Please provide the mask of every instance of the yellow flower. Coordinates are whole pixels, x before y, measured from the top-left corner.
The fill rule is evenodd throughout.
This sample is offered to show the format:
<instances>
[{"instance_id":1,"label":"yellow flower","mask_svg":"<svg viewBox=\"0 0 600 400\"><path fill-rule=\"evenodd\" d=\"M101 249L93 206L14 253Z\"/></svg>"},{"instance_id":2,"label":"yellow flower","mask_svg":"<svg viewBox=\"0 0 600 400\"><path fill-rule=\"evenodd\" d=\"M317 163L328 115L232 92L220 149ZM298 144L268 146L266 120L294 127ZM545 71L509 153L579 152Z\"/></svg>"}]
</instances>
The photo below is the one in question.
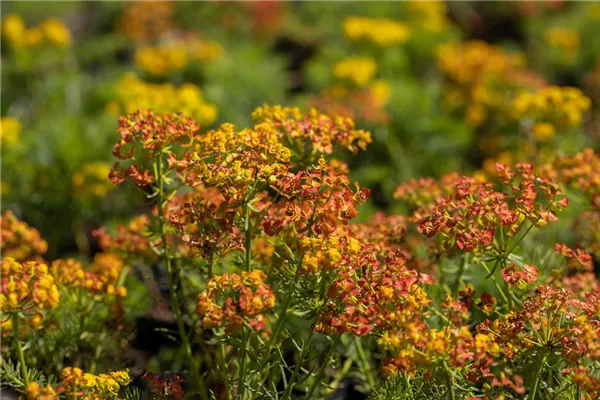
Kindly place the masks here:
<instances>
[{"instance_id":1,"label":"yellow flower","mask_svg":"<svg viewBox=\"0 0 600 400\"><path fill-rule=\"evenodd\" d=\"M188 64L188 55L185 46L181 44L174 43L160 47L145 46L137 50L134 57L136 65L142 70L154 76L164 76L173 71L180 71L186 68Z\"/></svg>"},{"instance_id":2,"label":"yellow flower","mask_svg":"<svg viewBox=\"0 0 600 400\"><path fill-rule=\"evenodd\" d=\"M206 102L200 89L195 85L187 83L178 88L170 84L156 84L145 82L128 73L117 85L115 92L115 99L109 105L111 109L115 110L117 105L121 113L130 113L140 109L151 109L159 113L170 113L181 112L185 115L194 119L201 124L210 124L216 119L217 111L215 106Z\"/></svg>"},{"instance_id":3,"label":"yellow flower","mask_svg":"<svg viewBox=\"0 0 600 400\"><path fill-rule=\"evenodd\" d=\"M345 19L343 25L344 32L349 39L355 41L365 39L383 47L398 44L402 44L406 42L410 35L410 30L404 23L383 18L374 19L351 16Z\"/></svg>"},{"instance_id":4,"label":"yellow flower","mask_svg":"<svg viewBox=\"0 0 600 400\"><path fill-rule=\"evenodd\" d=\"M10 146L14 145L19 142L19 138L22 127L19 121L12 117L8 116L6 117L2 117L0 121L0 140L2 146Z\"/></svg>"},{"instance_id":5,"label":"yellow flower","mask_svg":"<svg viewBox=\"0 0 600 400\"><path fill-rule=\"evenodd\" d=\"M3 39L7 41L10 46L15 47L19 47L23 45L23 41L26 29L24 23L22 19L19 15L13 14L8 14L2 21L2 26L1 31Z\"/></svg>"},{"instance_id":6,"label":"yellow flower","mask_svg":"<svg viewBox=\"0 0 600 400\"><path fill-rule=\"evenodd\" d=\"M545 35L547 43L553 46L560 47L566 50L571 51L575 50L579 47L580 43L580 37L578 32L574 30L569 28L557 27L553 27L546 30Z\"/></svg>"},{"instance_id":7,"label":"yellow flower","mask_svg":"<svg viewBox=\"0 0 600 400\"><path fill-rule=\"evenodd\" d=\"M449 21L447 15L447 7L444 1L409 1L405 3L411 24L422 26L427 30L434 32L440 32L447 28Z\"/></svg>"},{"instance_id":8,"label":"yellow flower","mask_svg":"<svg viewBox=\"0 0 600 400\"><path fill-rule=\"evenodd\" d=\"M337 63L334 67L334 75L337 79L348 80L359 86L364 86L370 81L377 71L377 67L375 62L372 58L364 57L349 57Z\"/></svg>"},{"instance_id":9,"label":"yellow flower","mask_svg":"<svg viewBox=\"0 0 600 400\"><path fill-rule=\"evenodd\" d=\"M40 25L40 28L46 40L53 45L59 47L66 47L70 45L72 41L71 33L64 23L57 19L52 18L44 20Z\"/></svg>"},{"instance_id":10,"label":"yellow flower","mask_svg":"<svg viewBox=\"0 0 600 400\"><path fill-rule=\"evenodd\" d=\"M43 35L42 30L38 27L34 28L32 28L27 30L25 33L25 39L24 39L26 47L32 48L36 47L40 45L43 39Z\"/></svg>"},{"instance_id":11,"label":"yellow flower","mask_svg":"<svg viewBox=\"0 0 600 400\"><path fill-rule=\"evenodd\" d=\"M376 80L371 86L371 92L373 97L376 104L381 105L385 105L389 99L391 94L391 88L389 82L382 80Z\"/></svg>"},{"instance_id":12,"label":"yellow flower","mask_svg":"<svg viewBox=\"0 0 600 400\"><path fill-rule=\"evenodd\" d=\"M555 134L555 130L553 125L549 123L537 123L533 128L533 135L537 140L542 141L547 141L553 138Z\"/></svg>"},{"instance_id":13,"label":"yellow flower","mask_svg":"<svg viewBox=\"0 0 600 400\"><path fill-rule=\"evenodd\" d=\"M104 197L107 192L111 190L113 186L108 176L111 170L111 165L104 162L94 162L82 166L80 170L73 175L73 184L76 195L81 196L87 196L91 195L97 197Z\"/></svg>"},{"instance_id":14,"label":"yellow flower","mask_svg":"<svg viewBox=\"0 0 600 400\"><path fill-rule=\"evenodd\" d=\"M536 124L545 123L552 124L554 128L552 132L547 125L541 125L534 129L534 134L537 129L541 141L545 138L549 139L554 133L554 129L564 127L571 127L579 125L582 121L584 113L591 107L591 100L578 89L567 87L550 86L534 92L523 92L519 94L514 98L511 106L512 116L513 120L532 119Z\"/></svg>"},{"instance_id":15,"label":"yellow flower","mask_svg":"<svg viewBox=\"0 0 600 400\"><path fill-rule=\"evenodd\" d=\"M223 54L224 50L221 44L217 42L211 41L197 41L192 45L192 49L191 51L193 55L197 60L204 61L211 60L215 59L219 57Z\"/></svg>"}]
</instances>

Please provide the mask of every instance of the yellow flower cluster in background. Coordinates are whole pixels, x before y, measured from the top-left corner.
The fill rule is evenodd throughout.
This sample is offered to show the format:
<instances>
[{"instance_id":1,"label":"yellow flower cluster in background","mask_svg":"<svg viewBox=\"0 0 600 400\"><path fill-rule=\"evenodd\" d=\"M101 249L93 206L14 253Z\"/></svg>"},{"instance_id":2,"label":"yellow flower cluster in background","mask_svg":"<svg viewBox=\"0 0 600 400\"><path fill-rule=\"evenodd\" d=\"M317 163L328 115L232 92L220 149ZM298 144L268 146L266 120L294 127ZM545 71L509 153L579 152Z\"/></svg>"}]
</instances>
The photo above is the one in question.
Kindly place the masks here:
<instances>
[{"instance_id":1,"label":"yellow flower cluster in background","mask_svg":"<svg viewBox=\"0 0 600 400\"><path fill-rule=\"evenodd\" d=\"M20 16L15 14L8 14L2 21L2 38L11 48L16 50L36 48L44 44L61 48L69 46L72 41L72 36L70 31L66 25L60 20L52 18L42 21L40 25L28 29Z\"/></svg>"},{"instance_id":2,"label":"yellow flower cluster in background","mask_svg":"<svg viewBox=\"0 0 600 400\"><path fill-rule=\"evenodd\" d=\"M446 105L451 109L465 108L467 122L472 126L479 126L488 119L490 111L500 108L504 101L506 94L506 89L511 83L509 76L524 65L524 59L522 55L509 53L498 47L479 41L471 41L463 43L451 43L440 45L437 52L438 67L447 79L445 87L445 97Z\"/></svg>"},{"instance_id":3,"label":"yellow flower cluster in background","mask_svg":"<svg viewBox=\"0 0 600 400\"><path fill-rule=\"evenodd\" d=\"M383 106L387 103L391 95L391 87L389 82L385 80L376 80L370 87L370 89L373 99L377 105Z\"/></svg>"},{"instance_id":4,"label":"yellow flower cluster in background","mask_svg":"<svg viewBox=\"0 0 600 400\"><path fill-rule=\"evenodd\" d=\"M351 40L355 41L362 40L370 41L377 45L382 47L405 43L410 38L410 30L408 26L401 22L395 21L385 18L366 18L354 16L350 16L345 19L343 23L344 34Z\"/></svg>"},{"instance_id":5,"label":"yellow flower cluster in background","mask_svg":"<svg viewBox=\"0 0 600 400\"><path fill-rule=\"evenodd\" d=\"M427 30L433 32L443 32L450 24L447 14L447 6L445 2L441 1L409 1L404 3L408 14L408 20L414 25L421 26Z\"/></svg>"},{"instance_id":6,"label":"yellow flower cluster in background","mask_svg":"<svg viewBox=\"0 0 600 400\"><path fill-rule=\"evenodd\" d=\"M20 133L22 129L21 123L13 117L7 116L1 118L0 123L0 140L2 147L7 146L11 146L17 144L19 140Z\"/></svg>"},{"instance_id":7,"label":"yellow flower cluster in background","mask_svg":"<svg viewBox=\"0 0 600 400\"><path fill-rule=\"evenodd\" d=\"M85 197L92 196L100 198L104 197L108 191L112 189L113 185L109 178L109 174L112 166L110 164L103 162L96 162L83 165L80 170L73 175L73 185L75 196Z\"/></svg>"},{"instance_id":8,"label":"yellow flower cluster in background","mask_svg":"<svg viewBox=\"0 0 600 400\"><path fill-rule=\"evenodd\" d=\"M335 78L349 81L359 86L364 86L371 81L377 70L377 66L374 60L368 57L359 57L355 56L346 58L339 62L334 66L333 71Z\"/></svg>"},{"instance_id":9,"label":"yellow flower cluster in background","mask_svg":"<svg viewBox=\"0 0 600 400\"><path fill-rule=\"evenodd\" d=\"M168 46L159 46L155 47L149 46L145 46L137 50L134 57L137 67L146 72L152 75L159 76L164 76L173 71L180 71L186 68L188 64L188 54L185 46L178 44L173 44Z\"/></svg>"},{"instance_id":10,"label":"yellow flower cluster in background","mask_svg":"<svg viewBox=\"0 0 600 400\"><path fill-rule=\"evenodd\" d=\"M191 58L201 61L205 61L214 59L220 56L223 52L223 48L218 42L202 41L198 39L194 39L190 41L177 41L166 44L155 46L145 46L138 49L135 54L135 63L141 70L155 76L165 76L171 72L184 70L189 64Z\"/></svg>"},{"instance_id":11,"label":"yellow flower cluster in background","mask_svg":"<svg viewBox=\"0 0 600 400\"><path fill-rule=\"evenodd\" d=\"M583 115L591 106L591 100L587 97L577 88L567 87L552 86L533 92L523 92L517 95L514 99L511 106L511 115L516 120L531 120L534 124L532 130L534 137L541 141L546 141L550 139L554 136L557 129L572 127L577 126L582 123Z\"/></svg>"},{"instance_id":12,"label":"yellow flower cluster in background","mask_svg":"<svg viewBox=\"0 0 600 400\"><path fill-rule=\"evenodd\" d=\"M117 114L131 113L139 109L150 109L160 113L175 113L180 112L194 119L201 124L210 124L216 119L217 111L215 106L206 102L200 89L195 85L187 83L177 87L171 84L154 84L143 81L131 74L126 74L115 87L115 100L107 105L107 109L111 112Z\"/></svg>"},{"instance_id":13,"label":"yellow flower cluster in background","mask_svg":"<svg viewBox=\"0 0 600 400\"><path fill-rule=\"evenodd\" d=\"M580 35L576 30L568 28L558 27L551 27L545 31L545 41L551 46L557 48L560 52L561 57L566 63L570 63L574 61L580 46Z\"/></svg>"}]
</instances>

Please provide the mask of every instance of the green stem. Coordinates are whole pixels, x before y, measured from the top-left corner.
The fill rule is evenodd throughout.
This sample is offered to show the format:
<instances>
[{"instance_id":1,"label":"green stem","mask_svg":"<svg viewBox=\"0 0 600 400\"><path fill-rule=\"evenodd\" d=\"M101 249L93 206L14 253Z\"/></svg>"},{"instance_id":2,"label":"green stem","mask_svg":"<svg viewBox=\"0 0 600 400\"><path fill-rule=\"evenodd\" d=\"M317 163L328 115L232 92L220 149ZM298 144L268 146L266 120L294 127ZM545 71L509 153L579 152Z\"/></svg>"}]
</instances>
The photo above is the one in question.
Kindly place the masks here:
<instances>
[{"instance_id":1,"label":"green stem","mask_svg":"<svg viewBox=\"0 0 600 400\"><path fill-rule=\"evenodd\" d=\"M218 349L219 353L219 360L220 368L222 371L224 377L227 377L228 373L228 364L226 360L225 347L223 343L219 343ZM231 397L229 384L225 381L226 395L226 399L229 400Z\"/></svg>"},{"instance_id":2,"label":"green stem","mask_svg":"<svg viewBox=\"0 0 600 400\"><path fill-rule=\"evenodd\" d=\"M20 365L21 373L23 379L26 387L29 385L29 379L27 367L25 362L24 355L21 345L19 337L19 322L17 314L13 314L13 335Z\"/></svg>"},{"instance_id":3,"label":"green stem","mask_svg":"<svg viewBox=\"0 0 600 400\"><path fill-rule=\"evenodd\" d=\"M545 350L543 350L538 357L537 364L534 371L533 379L530 390L529 389L530 395L530 400L535 400L537 394L541 372L543 368L547 354Z\"/></svg>"},{"instance_id":4,"label":"green stem","mask_svg":"<svg viewBox=\"0 0 600 400\"><path fill-rule=\"evenodd\" d=\"M244 217L245 245L245 270L250 272L251 256L251 233L249 217L249 208L247 202L243 205L244 213Z\"/></svg>"},{"instance_id":5,"label":"green stem","mask_svg":"<svg viewBox=\"0 0 600 400\"><path fill-rule=\"evenodd\" d=\"M244 399L245 391L245 383L246 363L247 353L246 355L247 347L247 335L244 329L243 340L241 350L240 359L240 363L238 381L238 398L242 400Z\"/></svg>"},{"instance_id":6,"label":"green stem","mask_svg":"<svg viewBox=\"0 0 600 400\"><path fill-rule=\"evenodd\" d=\"M157 171L156 176L158 191L157 204L159 208L158 210L159 232L164 255L168 282L171 307L174 313L180 338L182 342L187 356L191 365L192 373L199 386L199 393L202 399L208 400L203 380L200 374L199 368L193 355L188 337L185 330L181 308L177 294L171 257L169 252L167 236L165 230L164 211L163 209L165 200L163 178L163 168L162 155L159 155L156 161L157 165L155 169Z\"/></svg>"},{"instance_id":7,"label":"green stem","mask_svg":"<svg viewBox=\"0 0 600 400\"><path fill-rule=\"evenodd\" d=\"M267 345L260 362L259 367L262 368L265 366L267 361L271 354L271 350L281 331L287 311L291 303L292 299L293 290L290 290L284 303L282 309L279 314L273 333Z\"/></svg>"},{"instance_id":8,"label":"green stem","mask_svg":"<svg viewBox=\"0 0 600 400\"><path fill-rule=\"evenodd\" d=\"M462 277L466 268L468 261L469 253L464 253L462 262L461 262L454 285L453 289L452 294L455 295L457 294L459 289L462 282Z\"/></svg>"},{"instance_id":9,"label":"green stem","mask_svg":"<svg viewBox=\"0 0 600 400\"><path fill-rule=\"evenodd\" d=\"M495 277L490 270L485 262L482 261L481 263L484 267L489 276L491 277L492 281L503 299L508 305L511 304L507 296Z\"/></svg>"},{"instance_id":10,"label":"green stem","mask_svg":"<svg viewBox=\"0 0 600 400\"><path fill-rule=\"evenodd\" d=\"M366 375L367 381L372 390L375 386L375 380L372 374L371 370L370 365L367 360L366 356L360 337L355 337L355 341L358 355L361 362L363 366L365 375Z\"/></svg>"},{"instance_id":11,"label":"green stem","mask_svg":"<svg viewBox=\"0 0 600 400\"><path fill-rule=\"evenodd\" d=\"M282 400L291 399L291 393L295 384L295 382L300 371L302 365L310 348L310 347L314 333L312 329L308 339L303 343L300 355L293 372L288 383L284 393L282 397Z\"/></svg>"},{"instance_id":12,"label":"green stem","mask_svg":"<svg viewBox=\"0 0 600 400\"><path fill-rule=\"evenodd\" d=\"M343 380L349 371L353 363L353 359L351 358L347 358L343 365L341 369L338 373L336 377L332 382L329 389L328 394L334 393L337 389L342 380Z\"/></svg>"},{"instance_id":13,"label":"green stem","mask_svg":"<svg viewBox=\"0 0 600 400\"><path fill-rule=\"evenodd\" d=\"M455 400L456 398L454 388L454 379L445 361L443 364L446 374L445 373L446 382L448 390L449 398L451 400Z\"/></svg>"},{"instance_id":14,"label":"green stem","mask_svg":"<svg viewBox=\"0 0 600 400\"><path fill-rule=\"evenodd\" d=\"M325 370L334 351L336 346L341 338L341 335L337 335L334 339L322 365L317 374L314 381L306 395L305 400L310 400L314 392L321 380Z\"/></svg>"}]
</instances>

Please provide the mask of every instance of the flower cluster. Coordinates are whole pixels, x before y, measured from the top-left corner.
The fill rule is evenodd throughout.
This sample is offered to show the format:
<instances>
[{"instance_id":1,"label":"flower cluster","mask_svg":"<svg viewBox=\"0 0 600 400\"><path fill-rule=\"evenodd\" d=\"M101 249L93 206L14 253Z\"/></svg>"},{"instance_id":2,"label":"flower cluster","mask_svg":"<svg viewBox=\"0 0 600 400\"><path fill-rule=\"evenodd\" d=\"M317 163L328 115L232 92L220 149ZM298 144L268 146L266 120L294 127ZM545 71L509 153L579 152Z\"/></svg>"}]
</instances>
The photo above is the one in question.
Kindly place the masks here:
<instances>
[{"instance_id":1,"label":"flower cluster","mask_svg":"<svg viewBox=\"0 0 600 400\"><path fill-rule=\"evenodd\" d=\"M123 255L123 257L136 257L150 262L155 261L158 257L157 253L152 248L159 248L159 243L150 243L149 234L149 228L150 220L147 214L142 214L132 219L125 225L118 225L114 234L110 234L105 226L93 232L94 236L98 238L99 245L105 252ZM97 265L104 263L100 260Z\"/></svg>"},{"instance_id":2,"label":"flower cluster","mask_svg":"<svg viewBox=\"0 0 600 400\"><path fill-rule=\"evenodd\" d=\"M241 249L242 245L241 231L236 224L236 208L231 205L219 189L214 187L206 188L202 185L197 185L193 191L173 198L169 205L169 212L168 219L181 235L181 240L185 246L181 249L182 253L198 254L203 258L209 260L216 254L223 255L229 251Z\"/></svg>"},{"instance_id":3,"label":"flower cluster","mask_svg":"<svg viewBox=\"0 0 600 400\"><path fill-rule=\"evenodd\" d=\"M383 80L378 80L364 88L349 88L342 85L336 85L323 91L317 95L311 98L310 104L313 108L321 110L326 114L340 116L361 122L378 124L385 123L389 120L389 114L386 112L385 107L391 94L391 89L389 83Z\"/></svg>"},{"instance_id":4,"label":"flower cluster","mask_svg":"<svg viewBox=\"0 0 600 400\"><path fill-rule=\"evenodd\" d=\"M36 382L32 382L26 386L25 391L28 400L58 400L58 390L56 390L49 384L42 388L40 384Z\"/></svg>"},{"instance_id":5,"label":"flower cluster","mask_svg":"<svg viewBox=\"0 0 600 400\"><path fill-rule=\"evenodd\" d=\"M490 118L489 114L499 109L505 102L506 86L515 80L515 72L523 66L523 57L519 54L508 53L500 48L478 41L444 44L439 47L437 53L438 67L447 78L445 90L445 102L452 109L465 109L467 122L476 127L481 125Z\"/></svg>"},{"instance_id":6,"label":"flower cluster","mask_svg":"<svg viewBox=\"0 0 600 400\"><path fill-rule=\"evenodd\" d=\"M40 329L43 318L42 311L57 307L60 299L60 294L54 278L45 264L32 261L21 263L12 258L8 257L1 260L1 286L0 303L3 315L2 326L2 335L9 334L13 328L11 317L18 315L19 319L23 319L34 329Z\"/></svg>"},{"instance_id":7,"label":"flower cluster","mask_svg":"<svg viewBox=\"0 0 600 400\"><path fill-rule=\"evenodd\" d=\"M456 173L451 173L442 176L439 180L428 178L410 179L409 181L398 186L394 193L394 198L405 203L412 208L423 208L432 205L439 199L455 193L456 185L459 181L461 177Z\"/></svg>"},{"instance_id":8,"label":"flower cluster","mask_svg":"<svg viewBox=\"0 0 600 400\"><path fill-rule=\"evenodd\" d=\"M94 399L116 399L120 389L130 384L131 380L128 370L110 372L109 374L100 374L96 375L89 373L85 373L80 368L66 367L61 373L62 382L61 386L65 393L73 398Z\"/></svg>"},{"instance_id":9,"label":"flower cluster","mask_svg":"<svg viewBox=\"0 0 600 400\"><path fill-rule=\"evenodd\" d=\"M308 229L313 233L328 235L332 233L341 225L345 225L358 214L357 206L367 200L369 196L369 189L361 188L355 183L356 188L352 190L348 177L335 171L332 166L323 163L325 159L321 159L322 163L312 171L308 172L304 171L277 182L272 183L271 187L286 199L277 203L264 218L261 224L266 233L270 235L277 233L286 226L292 225L302 233Z\"/></svg>"},{"instance_id":10,"label":"flower cluster","mask_svg":"<svg viewBox=\"0 0 600 400\"><path fill-rule=\"evenodd\" d=\"M600 156L594 152L592 148L588 148L571 156L562 156L556 157L551 164L540 167L540 174L556 179L567 184L569 188L581 192L585 195L593 208L600 208Z\"/></svg>"},{"instance_id":11,"label":"flower cluster","mask_svg":"<svg viewBox=\"0 0 600 400\"><path fill-rule=\"evenodd\" d=\"M0 123L0 142L2 147L6 148L14 145L18 143L20 138L20 134L22 129L21 123L13 117L7 116L1 118Z\"/></svg>"},{"instance_id":12,"label":"flower cluster","mask_svg":"<svg viewBox=\"0 0 600 400\"><path fill-rule=\"evenodd\" d=\"M350 332L360 336L376 332L402 331L411 329L411 325L422 325L426 307L430 300L420 284L429 281L429 277L406 268L404 257L399 253L388 253L378 258L370 245L362 245L354 239L343 246L337 256L338 276L329 288L324 306L320 311L318 320L314 327L316 331L332 334Z\"/></svg>"},{"instance_id":13,"label":"flower cluster","mask_svg":"<svg viewBox=\"0 0 600 400\"><path fill-rule=\"evenodd\" d=\"M384 18L366 18L354 16L350 16L345 19L343 23L344 34L352 41L366 40L382 47L386 47L405 43L410 38L410 29L404 23Z\"/></svg>"},{"instance_id":14,"label":"flower cluster","mask_svg":"<svg viewBox=\"0 0 600 400\"><path fill-rule=\"evenodd\" d=\"M241 275L231 273L215 277L207 283L207 287L199 296L197 311L205 327L212 328L224 328L227 333L243 327L245 320L255 330L263 330L267 319L263 312L275 306L275 296L270 286L264 282L266 276L262 270L254 270L250 272L242 272Z\"/></svg>"},{"instance_id":15,"label":"flower cluster","mask_svg":"<svg viewBox=\"0 0 600 400\"><path fill-rule=\"evenodd\" d=\"M173 113L180 112L202 124L210 124L216 119L217 111L214 105L207 103L200 89L194 84L186 83L176 87L169 83L159 84L149 83L141 80L132 74L126 74L118 83L115 89L115 99L107 105L108 109L117 114L122 112L129 113L144 109L153 110L158 113Z\"/></svg>"},{"instance_id":16,"label":"flower cluster","mask_svg":"<svg viewBox=\"0 0 600 400\"><path fill-rule=\"evenodd\" d=\"M317 273L323 270L335 270L341 268L342 252L347 251L354 255L360 251L360 243L352 237L344 235L343 236L331 235L327 237L306 237L301 240L301 249L303 254L302 264L302 268L310 273Z\"/></svg>"},{"instance_id":17,"label":"flower cluster","mask_svg":"<svg viewBox=\"0 0 600 400\"><path fill-rule=\"evenodd\" d=\"M184 398L184 392L181 384L186 382L175 373L172 378L163 378L157 374L151 373L145 373L141 378L148 383L153 400L180 400Z\"/></svg>"},{"instance_id":18,"label":"flower cluster","mask_svg":"<svg viewBox=\"0 0 600 400\"><path fill-rule=\"evenodd\" d=\"M564 183L571 190L581 193L587 201L585 209L575 220L574 227L584 247L591 253L600 255L600 158L592 149L588 148L571 156L558 156L551 163L544 165L539 168L539 172L542 176L546 176Z\"/></svg>"},{"instance_id":19,"label":"flower cluster","mask_svg":"<svg viewBox=\"0 0 600 400\"><path fill-rule=\"evenodd\" d=\"M117 30L136 41L141 42L145 42L159 39L174 28L174 23L173 19L176 9L176 4L169 1L154 1L147 4L138 3L134 2L130 3L126 3L122 14L117 22Z\"/></svg>"},{"instance_id":20,"label":"flower cluster","mask_svg":"<svg viewBox=\"0 0 600 400\"><path fill-rule=\"evenodd\" d=\"M552 86L533 92L523 92L516 96L511 104L512 116L517 120L521 120L531 125L532 136L541 141L545 141L550 139L554 136L556 131L580 125L582 121L584 112L590 108L591 102L579 89L568 87L560 87Z\"/></svg>"},{"instance_id":21,"label":"flower cluster","mask_svg":"<svg viewBox=\"0 0 600 400\"><path fill-rule=\"evenodd\" d=\"M552 354L562 354L562 360L553 360L563 366L565 362L577 365L583 365L584 359L597 360L600 356L600 321L598 317L598 295L590 294L586 299L582 300L572 297L566 289L541 285L536 287L535 291L524 303L521 311L509 313L501 318L493 321L487 320L477 326L478 333L493 334L495 342L499 344L504 356L510 359L517 359L521 357L531 358L532 354L536 354L537 358L544 360Z\"/></svg>"},{"instance_id":22,"label":"flower cluster","mask_svg":"<svg viewBox=\"0 0 600 400\"><path fill-rule=\"evenodd\" d=\"M155 76L166 76L167 74L185 69L188 64L188 58L187 47L182 43L168 43L170 44L155 47L149 46L145 46L140 48L136 51L134 56L137 67L143 71Z\"/></svg>"},{"instance_id":23,"label":"flower cluster","mask_svg":"<svg viewBox=\"0 0 600 400\"><path fill-rule=\"evenodd\" d=\"M121 160L135 160L136 144L141 144L141 159L146 160L152 160L162 155L165 150L175 143L196 134L199 129L198 124L192 119L179 114L172 114L162 115L156 114L152 111L141 110L120 119L118 131L122 138L114 145L113 155ZM148 185L154 178L151 171L138 164L133 164L123 170L117 161L109 175L114 184L119 184L130 178L138 187Z\"/></svg>"},{"instance_id":24,"label":"flower cluster","mask_svg":"<svg viewBox=\"0 0 600 400\"><path fill-rule=\"evenodd\" d=\"M506 268L501 271L503 279L510 285L515 285L522 289L526 287L530 283L535 282L537 279L539 274L539 270L537 267L525 264L521 268L517 267L512 263Z\"/></svg>"},{"instance_id":25,"label":"flower cluster","mask_svg":"<svg viewBox=\"0 0 600 400\"><path fill-rule=\"evenodd\" d=\"M31 28L27 28L21 17L15 14L8 14L2 21L2 37L11 49L17 51L25 49L34 49L46 44L58 48L63 48L69 46L72 41L71 31L59 20L52 18L42 21L39 26Z\"/></svg>"},{"instance_id":26,"label":"flower cluster","mask_svg":"<svg viewBox=\"0 0 600 400\"><path fill-rule=\"evenodd\" d=\"M94 260L100 264L95 264L96 269L102 272L100 274L85 270L81 263L74 259L56 260L51 265L51 273L56 277L56 282L62 286L81 288L88 291L92 294L102 294L111 296L124 297L126 294L126 287L116 287L119 275L115 275L120 266L122 271L122 264L114 264L115 260L107 260L104 256ZM106 268L107 263L113 264Z\"/></svg>"},{"instance_id":27,"label":"flower cluster","mask_svg":"<svg viewBox=\"0 0 600 400\"><path fill-rule=\"evenodd\" d=\"M353 56L344 59L336 64L333 69L333 73L336 78L343 81L348 81L355 85L360 87L364 86L370 82L376 73L377 69L377 66L375 62L372 58L366 57Z\"/></svg>"},{"instance_id":28,"label":"flower cluster","mask_svg":"<svg viewBox=\"0 0 600 400\"><path fill-rule=\"evenodd\" d=\"M283 139L292 141L291 148L301 150L305 143L310 145L312 153L331 154L335 145L339 146L356 154L360 150L365 150L368 143L372 141L370 132L355 129L354 123L351 119L339 117L333 118L314 109L310 109L308 113L301 113L299 109L286 107L265 105L256 109L252 115L253 119L258 122L265 122L275 127ZM311 162L316 161L316 157L312 157ZM302 153L303 157L309 156Z\"/></svg>"},{"instance_id":29,"label":"flower cluster","mask_svg":"<svg viewBox=\"0 0 600 400\"><path fill-rule=\"evenodd\" d=\"M551 27L546 30L545 37L546 42L552 47L556 48L561 54L561 59L567 64L572 63L576 57L580 47L580 35L576 30L563 27Z\"/></svg>"},{"instance_id":30,"label":"flower cluster","mask_svg":"<svg viewBox=\"0 0 600 400\"><path fill-rule=\"evenodd\" d=\"M135 54L135 62L138 68L147 73L154 76L162 77L171 73L184 70L190 63L190 58L200 61L208 61L219 57L223 52L223 48L218 42L204 41L197 38L186 40L178 40L155 46L145 46L138 49Z\"/></svg>"},{"instance_id":31,"label":"flower cluster","mask_svg":"<svg viewBox=\"0 0 600 400\"><path fill-rule=\"evenodd\" d=\"M38 230L21 221L8 209L2 215L0 222L0 227L1 249L3 257L12 257L18 261L37 260L41 260L43 254L47 252L48 245L46 241L42 239Z\"/></svg>"},{"instance_id":32,"label":"flower cluster","mask_svg":"<svg viewBox=\"0 0 600 400\"><path fill-rule=\"evenodd\" d=\"M74 194L81 198L93 197L102 198L113 188L112 184L109 178L109 174L111 170L111 165L104 162L95 162L91 163L85 164L73 175L72 181L73 181Z\"/></svg>"},{"instance_id":33,"label":"flower cluster","mask_svg":"<svg viewBox=\"0 0 600 400\"><path fill-rule=\"evenodd\" d=\"M445 2L441 1L406 1L404 5L408 14L408 20L411 25L425 28L425 30L436 33L444 31L450 24L447 14L447 7Z\"/></svg>"},{"instance_id":34,"label":"flower cluster","mask_svg":"<svg viewBox=\"0 0 600 400\"><path fill-rule=\"evenodd\" d=\"M455 246L464 251L482 253L492 250L496 234L499 229L508 237L516 235L527 219L533 226L542 227L556 220L555 210L560 210L568 205L566 197L560 199L556 197L562 193L556 182L537 176L533 171L533 166L529 164L517 164L515 171L506 166L498 165L498 178L511 189L509 193L497 191L492 183L480 183L473 178L463 177L456 183L456 192L448 197L438 199L433 207L425 212L419 222L418 231L429 237L441 234L442 246L447 249ZM545 204L541 203L545 196Z\"/></svg>"}]
</instances>

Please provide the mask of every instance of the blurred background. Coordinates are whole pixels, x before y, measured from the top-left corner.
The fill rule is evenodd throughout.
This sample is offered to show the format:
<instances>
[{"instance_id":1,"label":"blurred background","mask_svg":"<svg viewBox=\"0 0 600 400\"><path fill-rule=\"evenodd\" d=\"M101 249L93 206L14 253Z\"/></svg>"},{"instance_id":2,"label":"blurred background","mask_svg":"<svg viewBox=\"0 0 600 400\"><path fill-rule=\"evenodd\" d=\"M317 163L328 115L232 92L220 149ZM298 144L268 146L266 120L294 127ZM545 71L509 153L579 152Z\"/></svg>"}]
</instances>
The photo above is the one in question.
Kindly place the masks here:
<instances>
[{"instance_id":1,"label":"blurred background","mask_svg":"<svg viewBox=\"0 0 600 400\"><path fill-rule=\"evenodd\" d=\"M380 209L396 212L393 194L397 185L414 177L438 177L456 170L484 176L496 163L520 160L542 161L551 154L573 152L588 146L599 148L599 116L594 107L600 95L600 3L555 1L487 2L160 2L2 2L1 181L2 210L12 210L17 216L38 229L49 244L48 260L69 254L91 257L99 248L91 232L102 226L122 222L146 207L143 197L127 186L113 187L108 178L118 116L143 107L162 112L181 112L196 119L205 131L230 121L241 127L251 124L250 112L264 103L314 107L332 114L352 117L358 126L373 132L374 143L356 158L347 158L354 179L372 189L372 198L360 215L365 219ZM532 112L526 104L545 101L566 87L578 88Z\"/></svg>"}]
</instances>

